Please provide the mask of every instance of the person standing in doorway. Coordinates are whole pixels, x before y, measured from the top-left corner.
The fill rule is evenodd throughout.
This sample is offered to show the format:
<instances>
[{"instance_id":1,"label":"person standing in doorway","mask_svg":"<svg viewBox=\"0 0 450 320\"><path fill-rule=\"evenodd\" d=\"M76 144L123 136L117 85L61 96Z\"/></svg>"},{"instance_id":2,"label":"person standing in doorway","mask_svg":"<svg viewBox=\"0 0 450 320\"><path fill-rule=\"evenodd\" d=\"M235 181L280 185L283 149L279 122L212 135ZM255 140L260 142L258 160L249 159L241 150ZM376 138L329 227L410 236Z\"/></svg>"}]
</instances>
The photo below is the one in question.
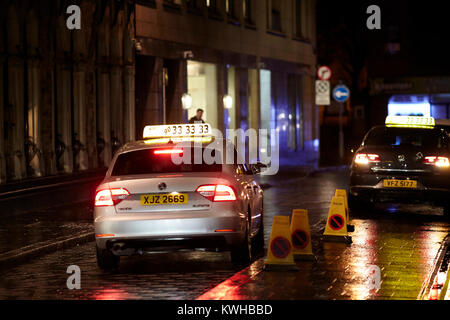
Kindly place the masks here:
<instances>
[{"instance_id":1,"label":"person standing in doorway","mask_svg":"<svg viewBox=\"0 0 450 320\"><path fill-rule=\"evenodd\" d=\"M200 123L205 123L205 122L202 118L204 111L204 110L199 108L196 112L196 115L189 120L190 125L191 124Z\"/></svg>"}]
</instances>

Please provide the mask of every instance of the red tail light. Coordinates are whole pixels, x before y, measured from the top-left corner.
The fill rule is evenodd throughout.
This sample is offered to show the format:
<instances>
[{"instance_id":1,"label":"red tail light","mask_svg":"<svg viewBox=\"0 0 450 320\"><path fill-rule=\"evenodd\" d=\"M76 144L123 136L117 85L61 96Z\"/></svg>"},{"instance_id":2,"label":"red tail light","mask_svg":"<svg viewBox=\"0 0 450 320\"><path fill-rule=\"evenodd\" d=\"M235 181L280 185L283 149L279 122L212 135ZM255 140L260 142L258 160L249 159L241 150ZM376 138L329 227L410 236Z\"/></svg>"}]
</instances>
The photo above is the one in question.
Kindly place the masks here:
<instances>
[{"instance_id":1,"label":"red tail light","mask_svg":"<svg viewBox=\"0 0 450 320\"><path fill-rule=\"evenodd\" d=\"M183 153L183 149L180 149L172 148L170 149L160 149L154 150L154 154L157 155L166 155L177 154L181 154Z\"/></svg>"},{"instance_id":2,"label":"red tail light","mask_svg":"<svg viewBox=\"0 0 450 320\"><path fill-rule=\"evenodd\" d=\"M121 202L124 199L130 194L126 189L122 188L115 188L111 189L106 189L100 190L96 193L95 200L95 206L97 207L108 206L114 206Z\"/></svg>"},{"instance_id":3,"label":"red tail light","mask_svg":"<svg viewBox=\"0 0 450 320\"><path fill-rule=\"evenodd\" d=\"M438 167L446 168L450 167L450 162L448 157L434 156L428 156L424 158L424 164L434 165Z\"/></svg>"},{"instance_id":4,"label":"red tail light","mask_svg":"<svg viewBox=\"0 0 450 320\"><path fill-rule=\"evenodd\" d=\"M231 186L223 185L219 185L207 185L199 186L196 191L197 192L209 200L215 202L237 201L236 200L236 195L233 188Z\"/></svg>"},{"instance_id":5,"label":"red tail light","mask_svg":"<svg viewBox=\"0 0 450 320\"><path fill-rule=\"evenodd\" d=\"M354 162L357 164L364 165L366 165L370 163L377 163L381 161L379 155L375 154L357 153L359 154L356 154Z\"/></svg>"}]
</instances>

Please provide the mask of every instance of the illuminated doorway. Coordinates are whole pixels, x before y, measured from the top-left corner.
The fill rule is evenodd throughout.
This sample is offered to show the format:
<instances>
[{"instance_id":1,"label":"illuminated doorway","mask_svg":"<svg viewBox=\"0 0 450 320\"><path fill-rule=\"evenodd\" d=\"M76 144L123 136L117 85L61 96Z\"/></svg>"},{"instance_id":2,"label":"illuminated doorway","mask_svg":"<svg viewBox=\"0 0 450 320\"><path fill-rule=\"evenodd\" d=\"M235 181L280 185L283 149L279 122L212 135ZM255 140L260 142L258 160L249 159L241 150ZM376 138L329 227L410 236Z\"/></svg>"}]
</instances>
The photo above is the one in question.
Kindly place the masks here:
<instances>
[{"instance_id":1,"label":"illuminated doorway","mask_svg":"<svg viewBox=\"0 0 450 320\"><path fill-rule=\"evenodd\" d=\"M217 67L213 64L204 63L193 61L188 61L188 92L192 98L192 107L188 109L188 117L189 119L195 116L197 109L204 109L203 120L209 123L213 128L218 128L218 105L217 82Z\"/></svg>"}]
</instances>

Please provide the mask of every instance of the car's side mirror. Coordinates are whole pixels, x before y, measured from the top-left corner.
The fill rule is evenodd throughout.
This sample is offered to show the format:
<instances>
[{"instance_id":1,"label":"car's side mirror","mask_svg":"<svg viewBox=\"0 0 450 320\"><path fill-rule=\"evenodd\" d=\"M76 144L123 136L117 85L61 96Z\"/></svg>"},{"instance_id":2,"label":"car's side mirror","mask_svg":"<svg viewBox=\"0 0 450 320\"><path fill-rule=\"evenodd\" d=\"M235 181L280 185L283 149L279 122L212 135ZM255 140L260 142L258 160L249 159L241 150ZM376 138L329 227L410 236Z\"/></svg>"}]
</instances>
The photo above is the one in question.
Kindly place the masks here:
<instances>
[{"instance_id":1,"label":"car's side mirror","mask_svg":"<svg viewBox=\"0 0 450 320\"><path fill-rule=\"evenodd\" d=\"M252 165L252 168L253 174L257 174L261 173L261 172L263 168L267 168L267 165L259 162L256 162L258 163Z\"/></svg>"}]
</instances>

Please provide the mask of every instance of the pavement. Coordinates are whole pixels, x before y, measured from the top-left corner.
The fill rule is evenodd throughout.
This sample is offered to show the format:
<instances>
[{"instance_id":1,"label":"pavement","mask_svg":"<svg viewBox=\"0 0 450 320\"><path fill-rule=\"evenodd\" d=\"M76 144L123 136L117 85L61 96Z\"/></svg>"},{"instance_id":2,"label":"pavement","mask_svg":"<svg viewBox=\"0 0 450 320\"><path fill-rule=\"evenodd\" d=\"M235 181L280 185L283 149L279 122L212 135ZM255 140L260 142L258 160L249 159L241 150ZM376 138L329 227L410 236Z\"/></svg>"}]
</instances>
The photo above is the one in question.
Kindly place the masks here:
<instances>
[{"instance_id":1,"label":"pavement","mask_svg":"<svg viewBox=\"0 0 450 320\"><path fill-rule=\"evenodd\" d=\"M450 229L450 224L442 215L442 209L423 205L381 205L373 212L363 212L351 217L355 228L352 245L322 242L321 238L331 198L336 188L347 188L347 172L344 167L323 170L283 170L277 176L260 178L264 186L265 230L266 247L270 234L273 215L290 215L293 208L308 209L311 228L313 251L318 261L297 263L301 272L262 272L264 261L263 256L245 269L232 266L228 253L198 252L158 253L145 257L133 257L122 259L119 271L111 273L100 272L96 265L92 225L92 206L87 202L14 216L0 227L0 257L32 248L37 243L48 248L41 252L3 265L0 269L0 299L416 299L436 265L436 257L444 240ZM82 290L68 290L66 286L67 275L66 270L69 265L78 265L82 272ZM371 291L368 285L369 272L376 265L380 270L380 289Z\"/></svg>"}]
</instances>

